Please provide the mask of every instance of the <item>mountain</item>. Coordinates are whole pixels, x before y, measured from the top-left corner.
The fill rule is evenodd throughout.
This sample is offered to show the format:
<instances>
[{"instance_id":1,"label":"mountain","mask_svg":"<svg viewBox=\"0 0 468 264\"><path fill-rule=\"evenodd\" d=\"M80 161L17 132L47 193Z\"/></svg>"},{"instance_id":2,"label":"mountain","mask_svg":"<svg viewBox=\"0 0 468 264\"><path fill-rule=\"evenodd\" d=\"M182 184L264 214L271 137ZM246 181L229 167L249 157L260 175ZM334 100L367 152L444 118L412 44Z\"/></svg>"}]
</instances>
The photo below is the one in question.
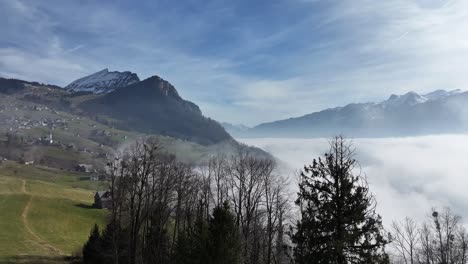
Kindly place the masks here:
<instances>
[{"instance_id":1,"label":"mountain","mask_svg":"<svg viewBox=\"0 0 468 264\"><path fill-rule=\"evenodd\" d=\"M468 111L464 109L468 102L468 92L463 92L459 90L448 91L438 90L433 92L421 95L412 91L402 95L391 95L388 99L378 103L367 103L349 104L343 107L332 108L298 117L261 124L248 130L240 136L249 137L328 137L338 134L354 137L374 137L409 136L446 133L461 133L468 132Z\"/></svg>"},{"instance_id":2,"label":"mountain","mask_svg":"<svg viewBox=\"0 0 468 264\"><path fill-rule=\"evenodd\" d=\"M108 93L120 88L139 82L140 80L137 74L128 71L122 72L115 71L111 72L107 69L105 69L88 76L83 77L74 81L65 87L65 89L75 92L90 92L98 94L103 93Z\"/></svg>"},{"instance_id":3,"label":"mountain","mask_svg":"<svg viewBox=\"0 0 468 264\"><path fill-rule=\"evenodd\" d=\"M182 98L174 87L167 81L155 75L140 82L136 74L125 72L110 72L106 69L92 75L81 78L73 83L73 89L13 79L0 78L0 94L11 96L19 100L40 104L49 108L87 117L106 125L127 131L131 131L139 133L163 135L204 145L210 145L233 140L229 134L218 122L204 116L197 105ZM130 82L131 84L124 86L125 82ZM104 89L103 84L109 85Z\"/></svg>"},{"instance_id":4,"label":"mountain","mask_svg":"<svg viewBox=\"0 0 468 264\"><path fill-rule=\"evenodd\" d=\"M154 76L144 80L113 91L101 96L83 103L80 107L90 115L98 114L107 116L115 120L115 126L124 129L129 129L147 133L153 133L165 135L195 142L205 145L213 144L232 139L231 137L218 122L203 116L201 111L197 105L189 101L182 99L174 87L168 81L164 80L157 76Z\"/></svg>"},{"instance_id":5,"label":"mountain","mask_svg":"<svg viewBox=\"0 0 468 264\"><path fill-rule=\"evenodd\" d=\"M246 146L235 141L219 123L203 116L199 107L194 103L184 100L170 83L156 76L110 92L98 94L73 92L57 86L14 79L0 78L0 157L10 160L28 162L66 170L75 170L78 164L92 165L97 170L103 169L109 156L122 146L139 139L149 137L156 137L167 152L175 154L180 161L195 164L205 163L210 157L220 154L230 155L243 147L258 156L272 158L270 154L256 148Z\"/></svg>"}]
</instances>

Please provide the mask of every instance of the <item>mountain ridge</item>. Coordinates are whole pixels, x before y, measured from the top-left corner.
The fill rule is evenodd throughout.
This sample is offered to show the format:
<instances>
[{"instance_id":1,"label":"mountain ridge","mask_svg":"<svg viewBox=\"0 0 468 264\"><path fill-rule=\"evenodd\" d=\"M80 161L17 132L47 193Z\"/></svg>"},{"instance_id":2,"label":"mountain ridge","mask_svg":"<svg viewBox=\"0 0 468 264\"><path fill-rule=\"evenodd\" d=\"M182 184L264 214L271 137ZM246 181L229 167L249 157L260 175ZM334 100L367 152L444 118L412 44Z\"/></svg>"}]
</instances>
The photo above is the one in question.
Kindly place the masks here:
<instances>
[{"instance_id":1,"label":"mountain ridge","mask_svg":"<svg viewBox=\"0 0 468 264\"><path fill-rule=\"evenodd\" d=\"M297 117L259 124L243 133L240 137L327 137L338 134L342 134L354 137L371 137L406 136L453 132L456 133L468 131L468 114L464 113L459 100L468 103L468 93L458 90L446 91L441 89L421 95L411 91L402 95L392 95L387 99L381 102L359 103L353 103L340 107L330 108Z\"/></svg>"}]
</instances>

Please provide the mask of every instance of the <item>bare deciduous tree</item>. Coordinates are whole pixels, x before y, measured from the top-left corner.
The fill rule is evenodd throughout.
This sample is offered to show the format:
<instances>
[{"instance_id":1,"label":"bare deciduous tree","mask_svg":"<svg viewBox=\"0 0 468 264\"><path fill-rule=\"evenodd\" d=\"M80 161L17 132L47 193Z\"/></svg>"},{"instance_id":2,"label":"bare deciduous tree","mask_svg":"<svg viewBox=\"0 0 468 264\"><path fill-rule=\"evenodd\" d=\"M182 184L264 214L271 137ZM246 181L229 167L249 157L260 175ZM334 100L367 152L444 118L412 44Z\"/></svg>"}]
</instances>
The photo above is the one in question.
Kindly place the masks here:
<instances>
[{"instance_id":1,"label":"bare deciduous tree","mask_svg":"<svg viewBox=\"0 0 468 264\"><path fill-rule=\"evenodd\" d=\"M393 222L392 227L392 245L398 252L405 264L412 264L417 263L417 245L418 247L420 236L419 238L418 228L415 222L410 218L406 218L403 222L399 223L397 222Z\"/></svg>"},{"instance_id":2,"label":"bare deciduous tree","mask_svg":"<svg viewBox=\"0 0 468 264\"><path fill-rule=\"evenodd\" d=\"M275 173L276 165L272 159L258 157L242 145L230 158L221 155L210 158L205 165L197 168L178 162L175 157L164 152L157 140L149 140L137 142L125 150L108 163L112 201L112 206L108 228L112 227L112 263L184 263L189 260L193 263L209 263L209 243L207 239L212 210L216 208L232 208L236 227L239 233L241 254L240 263L282 263L283 233L284 218L287 213L289 203L286 193L286 181ZM204 262L200 262L200 258L207 258Z\"/></svg>"},{"instance_id":3,"label":"bare deciduous tree","mask_svg":"<svg viewBox=\"0 0 468 264\"><path fill-rule=\"evenodd\" d=\"M433 209L431 215L431 221L424 223L419 226L411 219L407 218L401 223L393 223L392 228L392 244L397 253L397 257L393 259L393 263L430 264L467 264L467 235L465 229L460 225L461 220L460 216L456 215L449 208L445 208L440 212Z\"/></svg>"}]
</instances>

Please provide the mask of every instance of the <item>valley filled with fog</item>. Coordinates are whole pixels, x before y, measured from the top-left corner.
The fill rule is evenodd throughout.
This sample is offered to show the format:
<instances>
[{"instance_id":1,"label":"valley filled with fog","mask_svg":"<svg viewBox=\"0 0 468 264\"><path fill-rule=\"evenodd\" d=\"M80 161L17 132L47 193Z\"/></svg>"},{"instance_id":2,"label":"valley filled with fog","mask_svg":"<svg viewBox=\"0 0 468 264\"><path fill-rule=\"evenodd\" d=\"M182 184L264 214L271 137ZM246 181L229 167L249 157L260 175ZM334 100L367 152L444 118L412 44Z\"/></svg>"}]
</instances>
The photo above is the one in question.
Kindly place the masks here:
<instances>
[{"instance_id":1,"label":"valley filled with fog","mask_svg":"<svg viewBox=\"0 0 468 264\"><path fill-rule=\"evenodd\" d=\"M453 212L462 216L465 223L468 219L468 189L468 135L437 135L431 136L392 138L350 139L355 147L355 157L359 163L361 174L367 176L371 191L377 199L377 211L382 215L384 224L388 226L393 220L402 220L407 216L419 221L427 220L432 208L450 207ZM328 139L323 138L315 139L259 138L252 138L248 139L239 139L239 141L261 148L269 152L279 159L283 173L292 179L296 176L298 171L303 168L304 164L310 164L313 159L321 156L329 150ZM292 180L291 187L296 190L296 181Z\"/></svg>"}]
</instances>

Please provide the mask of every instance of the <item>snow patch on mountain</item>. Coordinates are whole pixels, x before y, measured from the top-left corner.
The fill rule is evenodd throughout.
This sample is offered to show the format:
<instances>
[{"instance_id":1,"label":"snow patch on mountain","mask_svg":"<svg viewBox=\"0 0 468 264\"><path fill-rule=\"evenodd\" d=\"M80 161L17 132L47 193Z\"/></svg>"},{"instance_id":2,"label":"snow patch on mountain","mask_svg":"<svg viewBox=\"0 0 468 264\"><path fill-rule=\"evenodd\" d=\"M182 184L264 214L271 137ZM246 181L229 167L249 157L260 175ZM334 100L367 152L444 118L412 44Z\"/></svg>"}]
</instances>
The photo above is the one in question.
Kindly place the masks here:
<instances>
[{"instance_id":1,"label":"snow patch on mountain","mask_svg":"<svg viewBox=\"0 0 468 264\"><path fill-rule=\"evenodd\" d=\"M139 82L140 80L137 74L127 71L123 72L113 71L111 72L107 69L105 69L88 76L83 77L74 81L64 88L71 91L80 92L90 92L99 94L102 93L108 93L125 86Z\"/></svg>"},{"instance_id":2,"label":"snow patch on mountain","mask_svg":"<svg viewBox=\"0 0 468 264\"><path fill-rule=\"evenodd\" d=\"M423 95L426 98L430 101L433 101L445 98L451 96L459 94L463 92L462 90L458 89L449 91L441 90L437 90L427 94Z\"/></svg>"},{"instance_id":3,"label":"snow patch on mountain","mask_svg":"<svg viewBox=\"0 0 468 264\"><path fill-rule=\"evenodd\" d=\"M407 106L411 106L422 103L427 102L427 98L424 97L414 92L409 92L403 95L398 95L392 94L387 100L382 102L381 105L385 108L396 107Z\"/></svg>"},{"instance_id":4,"label":"snow patch on mountain","mask_svg":"<svg viewBox=\"0 0 468 264\"><path fill-rule=\"evenodd\" d=\"M463 92L458 89L456 90L448 91L442 90L438 90L422 95L412 91L402 95L397 95L393 94L386 100L380 103L381 107L388 108L406 106L412 106L430 101L434 101L438 100L454 95L458 94Z\"/></svg>"}]
</instances>

